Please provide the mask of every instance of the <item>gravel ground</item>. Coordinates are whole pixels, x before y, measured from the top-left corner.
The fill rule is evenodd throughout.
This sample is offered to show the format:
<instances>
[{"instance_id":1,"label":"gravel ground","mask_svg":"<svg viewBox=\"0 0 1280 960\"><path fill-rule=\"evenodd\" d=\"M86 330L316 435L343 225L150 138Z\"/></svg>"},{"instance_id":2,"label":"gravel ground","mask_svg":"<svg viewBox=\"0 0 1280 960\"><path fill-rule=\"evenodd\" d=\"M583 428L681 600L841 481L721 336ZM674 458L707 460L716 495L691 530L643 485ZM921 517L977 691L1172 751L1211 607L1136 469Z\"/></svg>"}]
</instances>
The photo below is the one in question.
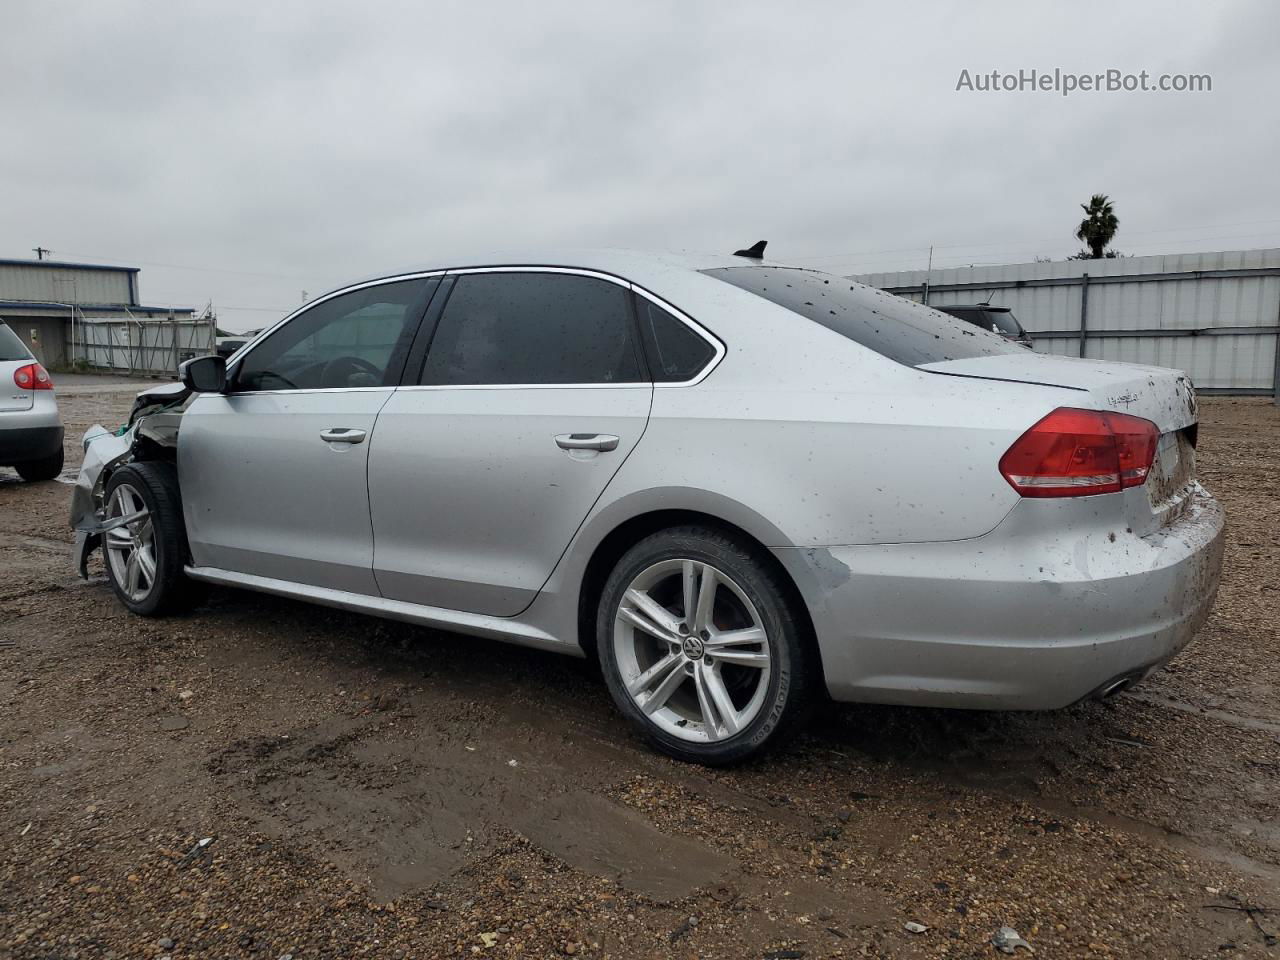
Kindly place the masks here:
<instances>
[{"instance_id":1,"label":"gravel ground","mask_svg":"<svg viewBox=\"0 0 1280 960\"><path fill-rule=\"evenodd\" d=\"M1014 926L1041 957L1243 957L1280 955L1280 627L1280 410L1265 400L1203 400L1199 473L1229 509L1228 557L1218 607L1196 642L1166 670L1127 695L1050 714L1021 715L831 706L786 754L743 768L713 772L664 760L633 739L584 662L227 590L190 617L149 621L125 615L101 577L82 584L69 571L66 483L24 484L0 469L0 957L567 957L996 957L991 934ZM120 423L131 395L85 386L62 396L71 476L89 422Z\"/></svg>"}]
</instances>

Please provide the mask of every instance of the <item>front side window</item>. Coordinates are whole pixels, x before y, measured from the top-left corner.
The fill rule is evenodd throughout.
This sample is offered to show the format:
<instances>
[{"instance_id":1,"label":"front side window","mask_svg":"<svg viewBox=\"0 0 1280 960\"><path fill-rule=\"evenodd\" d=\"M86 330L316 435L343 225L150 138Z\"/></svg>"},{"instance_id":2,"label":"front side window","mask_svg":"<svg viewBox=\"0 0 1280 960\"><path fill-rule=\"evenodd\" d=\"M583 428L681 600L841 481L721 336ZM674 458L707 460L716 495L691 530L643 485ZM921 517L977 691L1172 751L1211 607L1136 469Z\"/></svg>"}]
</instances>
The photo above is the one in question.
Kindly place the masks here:
<instances>
[{"instance_id":1,"label":"front side window","mask_svg":"<svg viewBox=\"0 0 1280 960\"><path fill-rule=\"evenodd\" d=\"M1006 353L1021 353L1023 349L999 336L931 308L840 277L810 270L759 266L708 269L705 273L756 295L823 326L890 359L909 366Z\"/></svg>"},{"instance_id":2,"label":"front side window","mask_svg":"<svg viewBox=\"0 0 1280 960\"><path fill-rule=\"evenodd\" d=\"M609 281L580 275L534 272L497 272L460 275L446 304L427 354L420 382L427 385L600 384L644 382L633 331L627 289Z\"/></svg>"},{"instance_id":3,"label":"front side window","mask_svg":"<svg viewBox=\"0 0 1280 960\"><path fill-rule=\"evenodd\" d=\"M413 336L435 278L426 278L375 285L335 296L298 315L258 345L241 362L235 376L235 389L245 391L371 387L393 385Z\"/></svg>"}]
</instances>

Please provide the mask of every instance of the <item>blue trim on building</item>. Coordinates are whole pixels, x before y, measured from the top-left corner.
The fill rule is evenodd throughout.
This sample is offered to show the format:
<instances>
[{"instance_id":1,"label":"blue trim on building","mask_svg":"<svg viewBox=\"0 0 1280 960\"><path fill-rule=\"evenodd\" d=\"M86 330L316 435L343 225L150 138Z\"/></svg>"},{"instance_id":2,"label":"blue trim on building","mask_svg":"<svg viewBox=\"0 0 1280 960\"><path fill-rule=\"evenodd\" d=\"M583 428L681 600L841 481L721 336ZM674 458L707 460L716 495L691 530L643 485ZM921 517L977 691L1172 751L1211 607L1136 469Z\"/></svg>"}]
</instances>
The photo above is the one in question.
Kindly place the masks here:
<instances>
[{"instance_id":1,"label":"blue trim on building","mask_svg":"<svg viewBox=\"0 0 1280 960\"><path fill-rule=\"evenodd\" d=\"M135 274L140 273L140 268L97 264L65 262L60 261L11 259L0 258L0 266L12 266L65 269L76 269L130 273Z\"/></svg>"},{"instance_id":2,"label":"blue trim on building","mask_svg":"<svg viewBox=\"0 0 1280 960\"><path fill-rule=\"evenodd\" d=\"M126 304L112 303L79 303L74 305L81 314L97 310L111 311L123 313L127 310L136 313L167 313L194 315L194 309L163 306L147 306L130 303ZM70 304L41 301L16 301L0 299L0 311L16 309L35 309L57 311L64 311L70 308Z\"/></svg>"}]
</instances>

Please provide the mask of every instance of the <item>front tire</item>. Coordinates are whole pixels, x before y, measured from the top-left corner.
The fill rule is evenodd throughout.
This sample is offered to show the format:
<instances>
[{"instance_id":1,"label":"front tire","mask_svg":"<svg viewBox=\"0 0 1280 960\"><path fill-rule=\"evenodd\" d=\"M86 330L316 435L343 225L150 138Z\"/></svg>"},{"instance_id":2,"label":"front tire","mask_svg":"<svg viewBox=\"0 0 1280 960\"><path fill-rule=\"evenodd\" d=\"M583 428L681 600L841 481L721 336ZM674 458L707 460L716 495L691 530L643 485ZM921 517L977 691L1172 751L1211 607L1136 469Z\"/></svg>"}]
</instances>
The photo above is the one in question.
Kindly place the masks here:
<instances>
[{"instance_id":1,"label":"front tire","mask_svg":"<svg viewBox=\"0 0 1280 960\"><path fill-rule=\"evenodd\" d=\"M116 595L129 610L141 616L157 616L189 609L199 601L199 589L183 573L188 550L176 469L168 462L140 462L127 465L112 474L106 486L104 498L108 520L127 516L133 519L104 533L102 539L107 574Z\"/></svg>"},{"instance_id":2,"label":"front tire","mask_svg":"<svg viewBox=\"0 0 1280 960\"><path fill-rule=\"evenodd\" d=\"M799 727L816 691L817 665L807 643L804 616L794 609L781 574L760 549L742 539L710 527L690 525L669 529L648 536L623 554L604 586L597 616L597 639L600 660L609 689L620 710L656 748L678 759L712 765L735 764L778 746Z\"/></svg>"},{"instance_id":3,"label":"front tire","mask_svg":"<svg viewBox=\"0 0 1280 960\"><path fill-rule=\"evenodd\" d=\"M64 464L64 450L60 444L56 452L42 459L18 464L14 468L23 480L29 482L52 480L61 474Z\"/></svg>"}]
</instances>

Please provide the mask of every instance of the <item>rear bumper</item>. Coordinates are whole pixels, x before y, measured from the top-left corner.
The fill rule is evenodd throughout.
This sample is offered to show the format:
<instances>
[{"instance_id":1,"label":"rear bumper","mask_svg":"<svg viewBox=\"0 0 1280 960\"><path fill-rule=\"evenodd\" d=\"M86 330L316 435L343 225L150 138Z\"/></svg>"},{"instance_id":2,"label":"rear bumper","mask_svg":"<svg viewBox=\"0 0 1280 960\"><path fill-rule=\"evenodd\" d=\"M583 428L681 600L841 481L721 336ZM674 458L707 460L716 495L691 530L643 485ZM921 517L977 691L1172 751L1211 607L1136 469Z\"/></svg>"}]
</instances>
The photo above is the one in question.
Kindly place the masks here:
<instances>
[{"instance_id":1,"label":"rear bumper","mask_svg":"<svg viewBox=\"0 0 1280 960\"><path fill-rule=\"evenodd\" d=\"M813 616L830 694L838 700L992 709L1054 709L1099 692L1120 678L1137 679L1160 666L1187 644L1208 615L1217 590L1223 553L1224 514L1219 503L1195 484L1178 519L1160 530L1141 537L1110 521L1101 497L1067 501L1022 501L995 531L971 540L936 543L775 550L797 582Z\"/></svg>"},{"instance_id":2,"label":"rear bumper","mask_svg":"<svg viewBox=\"0 0 1280 960\"><path fill-rule=\"evenodd\" d=\"M61 424L13 427L9 427L0 422L0 465L10 466L21 463L43 459L54 455L62 447L64 431Z\"/></svg>"}]
</instances>

